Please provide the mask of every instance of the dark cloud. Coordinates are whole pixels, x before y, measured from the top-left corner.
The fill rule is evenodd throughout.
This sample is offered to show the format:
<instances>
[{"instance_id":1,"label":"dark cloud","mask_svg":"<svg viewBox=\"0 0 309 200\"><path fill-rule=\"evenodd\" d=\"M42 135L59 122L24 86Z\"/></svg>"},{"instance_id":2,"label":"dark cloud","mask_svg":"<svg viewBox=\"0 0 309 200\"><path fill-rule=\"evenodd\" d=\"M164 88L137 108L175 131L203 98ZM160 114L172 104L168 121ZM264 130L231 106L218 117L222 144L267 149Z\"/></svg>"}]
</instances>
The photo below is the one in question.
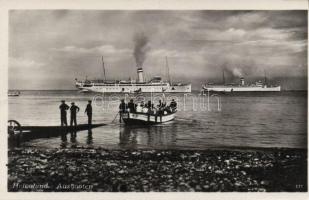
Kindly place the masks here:
<instances>
[{"instance_id":1,"label":"dark cloud","mask_svg":"<svg viewBox=\"0 0 309 200\"><path fill-rule=\"evenodd\" d=\"M138 62L142 62L146 76L164 75L164 58L168 55L170 68L174 80L180 80L191 81L196 88L202 80L211 79L221 80L222 68L226 69L226 76L232 79L238 71L248 79L263 76L264 69L273 77L307 77L307 11L219 11L215 10L195 11L121 11L79 10L14 10L10 12L9 31L9 53L10 57L9 76L9 86L13 88L26 87L24 83L25 76L31 78L32 82L31 89L46 89L42 85L55 89L60 88L74 88L73 81L75 77L82 78L86 76L100 78L102 71L99 58L104 55L109 79L136 77L136 65L134 55L134 45L136 48L136 41L134 37L136 33L143 33L147 39L142 48L142 59L137 59ZM57 77L57 81L53 81L52 77Z\"/></svg>"}]
</instances>

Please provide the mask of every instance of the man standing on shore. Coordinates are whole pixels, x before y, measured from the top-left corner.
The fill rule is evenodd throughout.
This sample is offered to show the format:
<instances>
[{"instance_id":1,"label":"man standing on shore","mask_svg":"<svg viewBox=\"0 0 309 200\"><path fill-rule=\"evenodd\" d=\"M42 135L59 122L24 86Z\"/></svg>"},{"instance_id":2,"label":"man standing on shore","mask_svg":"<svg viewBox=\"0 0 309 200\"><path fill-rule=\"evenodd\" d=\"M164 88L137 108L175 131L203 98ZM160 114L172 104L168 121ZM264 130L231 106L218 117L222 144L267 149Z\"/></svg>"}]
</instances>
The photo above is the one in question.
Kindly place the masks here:
<instances>
[{"instance_id":1,"label":"man standing on shore","mask_svg":"<svg viewBox=\"0 0 309 200\"><path fill-rule=\"evenodd\" d=\"M78 106L77 107L73 101L71 104L70 110L71 112L70 118L71 116L70 125L71 127L73 124L74 123L76 127L77 123L76 116L77 112L79 112L80 108Z\"/></svg>"},{"instance_id":2,"label":"man standing on shore","mask_svg":"<svg viewBox=\"0 0 309 200\"><path fill-rule=\"evenodd\" d=\"M88 119L88 125L91 125L92 123L92 109L91 100L89 100L87 106L85 110L86 115L87 113Z\"/></svg>"},{"instance_id":3,"label":"man standing on shore","mask_svg":"<svg viewBox=\"0 0 309 200\"><path fill-rule=\"evenodd\" d=\"M122 99L120 104L119 107L119 118L120 116L119 121L121 124L122 113L123 113L127 112L127 105L124 100L125 99Z\"/></svg>"},{"instance_id":4,"label":"man standing on shore","mask_svg":"<svg viewBox=\"0 0 309 200\"><path fill-rule=\"evenodd\" d=\"M59 107L61 114L61 126L67 126L67 112L66 112L69 108L69 107L66 103L65 105L65 101L63 100L61 101L62 103Z\"/></svg>"}]
</instances>

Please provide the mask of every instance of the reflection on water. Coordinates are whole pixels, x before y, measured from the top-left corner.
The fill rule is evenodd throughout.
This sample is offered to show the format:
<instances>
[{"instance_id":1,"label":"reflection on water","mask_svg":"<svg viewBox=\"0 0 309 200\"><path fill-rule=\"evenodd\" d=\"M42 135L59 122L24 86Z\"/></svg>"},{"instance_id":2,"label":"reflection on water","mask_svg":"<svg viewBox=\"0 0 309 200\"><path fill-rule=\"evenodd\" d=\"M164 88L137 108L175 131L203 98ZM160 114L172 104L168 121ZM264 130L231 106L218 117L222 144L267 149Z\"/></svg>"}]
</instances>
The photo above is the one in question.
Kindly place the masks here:
<instances>
[{"instance_id":1,"label":"reflection on water","mask_svg":"<svg viewBox=\"0 0 309 200\"><path fill-rule=\"evenodd\" d=\"M136 148L137 142L137 133L135 129L130 127L123 127L125 128L120 127L119 136L119 146L123 148L127 148L129 147Z\"/></svg>"},{"instance_id":2,"label":"reflection on water","mask_svg":"<svg viewBox=\"0 0 309 200\"><path fill-rule=\"evenodd\" d=\"M76 137L77 139L77 135L76 131L72 131L71 133L70 131L70 137L71 147L73 148L77 147L77 141Z\"/></svg>"},{"instance_id":3,"label":"reflection on water","mask_svg":"<svg viewBox=\"0 0 309 200\"><path fill-rule=\"evenodd\" d=\"M79 144L77 137L78 135L76 131L72 131L68 132L63 132L60 137L61 141L60 146L62 148L66 148L71 147L73 148L78 146ZM86 143L88 147L92 146L93 142L92 131L92 129L88 129L87 133ZM69 143L68 141L68 134L70 138L70 139ZM81 145L83 145L83 141L81 141ZM70 144L72 146L67 146ZM36 139L39 140L43 140L41 139Z\"/></svg>"},{"instance_id":4,"label":"reflection on water","mask_svg":"<svg viewBox=\"0 0 309 200\"><path fill-rule=\"evenodd\" d=\"M89 145L89 146L93 144L92 130L93 129L89 129L88 131L87 140L87 145Z\"/></svg>"},{"instance_id":5,"label":"reflection on water","mask_svg":"<svg viewBox=\"0 0 309 200\"><path fill-rule=\"evenodd\" d=\"M172 127L175 131L170 132L164 131L164 127L163 125L159 126L137 127L124 126L120 126L119 137L119 147L122 148L137 148L139 144L140 145L147 147L151 147L155 148L155 147L159 146L162 148L166 148L171 147L176 145L177 137L176 132L177 134L176 126L172 126Z\"/></svg>"},{"instance_id":6,"label":"reflection on water","mask_svg":"<svg viewBox=\"0 0 309 200\"><path fill-rule=\"evenodd\" d=\"M66 148L68 143L67 140L67 133L65 132L61 134L61 142L62 140L60 147L62 148Z\"/></svg>"},{"instance_id":7,"label":"reflection on water","mask_svg":"<svg viewBox=\"0 0 309 200\"><path fill-rule=\"evenodd\" d=\"M199 149L225 147L274 147L307 148L307 93L287 92L276 93L239 95L221 95L221 110L217 111L217 100L210 101L211 111L203 110L192 110L193 101L190 97L186 99L187 109L178 111L174 121L156 126L142 127L127 127L115 120L118 105L111 104L111 109L106 110L93 106L93 123L104 123L108 125L90 130L81 131L77 133L69 133L61 136L37 139L29 141L24 145L46 148L73 147L77 146L111 148L111 149L144 148ZM9 118L19 121L22 125L43 126L59 125L60 121L59 108L60 100L74 101L82 110L86 107L88 100L92 98L92 94L81 94L74 91L68 92L48 91L34 92L28 91L21 94L20 98L9 98ZM87 123L87 116L81 111L77 116L79 123ZM179 107L183 107L184 102L179 102ZM182 94L172 94L180 98Z\"/></svg>"},{"instance_id":8,"label":"reflection on water","mask_svg":"<svg viewBox=\"0 0 309 200\"><path fill-rule=\"evenodd\" d=\"M77 141L77 131L72 131L68 132L63 132L60 137L61 138L61 142L60 147L63 148L67 148L69 147L68 145L70 144L71 146L70 147L74 148L77 147L78 142ZM70 139L69 143L68 141L67 136L69 135ZM38 140L40 140L39 138Z\"/></svg>"}]
</instances>

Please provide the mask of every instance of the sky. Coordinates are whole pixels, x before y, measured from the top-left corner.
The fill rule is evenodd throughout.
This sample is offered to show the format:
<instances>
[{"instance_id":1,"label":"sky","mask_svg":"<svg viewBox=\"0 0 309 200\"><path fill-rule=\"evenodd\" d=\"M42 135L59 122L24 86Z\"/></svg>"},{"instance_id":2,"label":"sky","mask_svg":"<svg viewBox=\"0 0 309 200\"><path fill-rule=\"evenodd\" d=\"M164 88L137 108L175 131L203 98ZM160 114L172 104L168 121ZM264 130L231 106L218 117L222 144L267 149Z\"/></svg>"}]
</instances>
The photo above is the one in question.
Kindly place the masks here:
<instances>
[{"instance_id":1,"label":"sky","mask_svg":"<svg viewBox=\"0 0 309 200\"><path fill-rule=\"evenodd\" d=\"M153 76L159 75L166 79L167 70L165 57L167 57L170 74L172 82L191 82L193 89L198 90L204 82L222 82L222 70L228 82L237 82L242 75L249 82L264 78L264 72L272 84L280 83L286 89L303 89L307 87L307 11L235 11L213 10L175 11L142 10L138 11L76 10L11 10L9 14L9 89L74 89L75 78L82 79L103 78L102 59L103 55L107 79L135 79L137 66L142 67L148 80Z\"/></svg>"}]
</instances>

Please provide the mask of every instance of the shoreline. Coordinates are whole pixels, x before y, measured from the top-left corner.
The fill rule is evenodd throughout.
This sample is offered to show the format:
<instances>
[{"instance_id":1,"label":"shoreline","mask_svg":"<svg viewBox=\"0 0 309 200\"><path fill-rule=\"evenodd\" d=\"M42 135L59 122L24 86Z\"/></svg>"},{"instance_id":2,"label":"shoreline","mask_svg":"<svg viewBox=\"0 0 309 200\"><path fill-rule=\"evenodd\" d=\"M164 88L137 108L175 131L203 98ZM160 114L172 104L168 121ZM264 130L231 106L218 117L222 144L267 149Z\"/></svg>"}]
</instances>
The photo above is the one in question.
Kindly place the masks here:
<instances>
[{"instance_id":1,"label":"shoreline","mask_svg":"<svg viewBox=\"0 0 309 200\"><path fill-rule=\"evenodd\" d=\"M175 192L179 191L214 192L218 191L227 192L237 191L242 192L307 192L307 149L268 149L259 150L249 149L242 150L220 149L194 150L153 150L149 149L127 150L115 150L96 148L52 149L40 149L28 147L8 150L8 191L12 192L21 191L43 191L66 192L91 191L106 192Z\"/></svg>"},{"instance_id":2,"label":"shoreline","mask_svg":"<svg viewBox=\"0 0 309 200\"><path fill-rule=\"evenodd\" d=\"M156 148L142 147L142 146L134 148L128 147L123 147L119 148L115 147L90 146L85 145L78 145L70 147L62 148L64 147L52 147L48 148L40 146L35 146L30 144L28 145L23 145L19 147L14 146L8 149L11 151L25 149L49 150L62 149L86 149L84 150L91 149L99 150L114 151L189 151L187 152L196 151L223 151L248 152L252 151L257 152L263 152L286 151L303 151L307 152L309 150L305 147L264 147L244 146L220 146L204 148L200 148L196 147L196 148L190 146L186 147L181 146L177 147L173 146L174 147L166 147Z\"/></svg>"}]
</instances>

